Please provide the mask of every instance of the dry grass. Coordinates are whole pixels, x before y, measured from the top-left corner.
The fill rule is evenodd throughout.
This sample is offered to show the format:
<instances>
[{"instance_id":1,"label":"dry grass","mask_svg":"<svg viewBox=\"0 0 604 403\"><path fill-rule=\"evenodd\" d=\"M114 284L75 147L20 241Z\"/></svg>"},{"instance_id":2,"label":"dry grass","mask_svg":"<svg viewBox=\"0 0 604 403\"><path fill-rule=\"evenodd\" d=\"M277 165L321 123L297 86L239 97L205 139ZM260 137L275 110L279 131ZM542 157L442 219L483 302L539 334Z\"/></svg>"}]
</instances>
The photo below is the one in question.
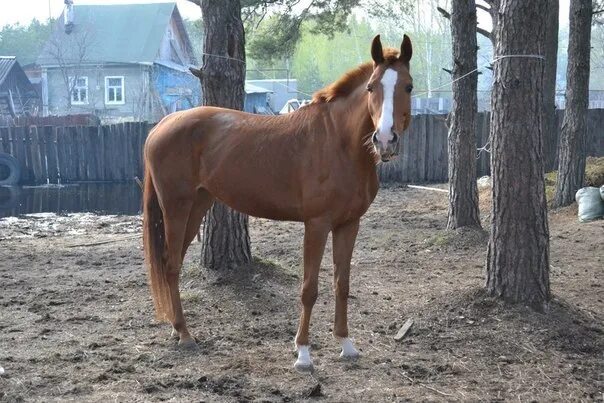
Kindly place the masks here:
<instances>
[{"instance_id":1,"label":"dry grass","mask_svg":"<svg viewBox=\"0 0 604 403\"><path fill-rule=\"evenodd\" d=\"M586 161L585 181L587 186L599 187L604 185L604 157L588 157Z\"/></svg>"}]
</instances>

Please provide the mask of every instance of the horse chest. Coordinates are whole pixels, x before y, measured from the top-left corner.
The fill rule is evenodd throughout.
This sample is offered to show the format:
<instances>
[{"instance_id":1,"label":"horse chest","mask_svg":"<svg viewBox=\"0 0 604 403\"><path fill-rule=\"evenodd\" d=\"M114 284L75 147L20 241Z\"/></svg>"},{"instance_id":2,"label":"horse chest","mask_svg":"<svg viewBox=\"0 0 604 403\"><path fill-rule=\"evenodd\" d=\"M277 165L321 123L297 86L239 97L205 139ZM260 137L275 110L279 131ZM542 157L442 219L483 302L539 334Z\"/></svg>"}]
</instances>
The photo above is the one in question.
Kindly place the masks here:
<instances>
[{"instance_id":1,"label":"horse chest","mask_svg":"<svg viewBox=\"0 0 604 403\"><path fill-rule=\"evenodd\" d=\"M337 221L345 222L360 217L365 214L377 194L378 186L377 180L373 181L370 180L366 181L356 181L355 185L346 188L344 192L341 194L343 210L339 216Z\"/></svg>"}]
</instances>

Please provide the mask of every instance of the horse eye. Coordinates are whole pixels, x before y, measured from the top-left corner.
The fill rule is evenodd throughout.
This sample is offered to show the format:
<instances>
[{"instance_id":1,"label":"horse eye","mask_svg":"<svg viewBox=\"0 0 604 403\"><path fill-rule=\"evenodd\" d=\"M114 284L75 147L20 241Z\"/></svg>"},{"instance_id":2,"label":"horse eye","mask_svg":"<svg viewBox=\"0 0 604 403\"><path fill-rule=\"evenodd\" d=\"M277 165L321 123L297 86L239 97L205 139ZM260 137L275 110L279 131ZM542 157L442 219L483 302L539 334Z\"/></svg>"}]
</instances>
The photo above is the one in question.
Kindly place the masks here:
<instances>
[{"instance_id":1,"label":"horse eye","mask_svg":"<svg viewBox=\"0 0 604 403\"><path fill-rule=\"evenodd\" d=\"M369 93L373 92L373 88L369 83L366 88L368 92L371 92Z\"/></svg>"},{"instance_id":2,"label":"horse eye","mask_svg":"<svg viewBox=\"0 0 604 403\"><path fill-rule=\"evenodd\" d=\"M411 93L413 89L413 85L408 85L406 88L406 92L409 93Z\"/></svg>"}]
</instances>

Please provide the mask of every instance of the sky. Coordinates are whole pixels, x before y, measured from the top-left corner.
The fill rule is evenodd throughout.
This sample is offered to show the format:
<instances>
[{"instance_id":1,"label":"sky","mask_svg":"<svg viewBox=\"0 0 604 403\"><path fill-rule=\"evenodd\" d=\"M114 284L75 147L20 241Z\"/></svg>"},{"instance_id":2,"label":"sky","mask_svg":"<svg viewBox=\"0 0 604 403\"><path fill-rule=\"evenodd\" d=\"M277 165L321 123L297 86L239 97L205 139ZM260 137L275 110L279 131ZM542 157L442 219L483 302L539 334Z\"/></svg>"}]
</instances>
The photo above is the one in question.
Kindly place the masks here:
<instances>
[{"instance_id":1,"label":"sky","mask_svg":"<svg viewBox=\"0 0 604 403\"><path fill-rule=\"evenodd\" d=\"M61 15L64 5L63 0L0 0L0 26L17 23L26 24L34 18L41 20L45 20L50 16L55 18ZM176 0L179 10L184 18L193 19L199 18L201 14L199 7L186 0ZM167 2L170 0L74 0L75 4L119 4L140 3ZM568 25L568 16L569 0L560 0L560 22L562 27ZM482 12L478 14L481 21L481 25L488 29L487 16L481 16Z\"/></svg>"},{"instance_id":2,"label":"sky","mask_svg":"<svg viewBox=\"0 0 604 403\"><path fill-rule=\"evenodd\" d=\"M64 7L64 0L0 0L0 26L17 23L26 24L34 18L40 20L44 20L48 19L50 14L54 19L60 16ZM119 4L172 2L169 0L74 0L74 5L83 4ZM176 0L179 10L184 18L193 19L198 19L201 15L200 8L186 0Z\"/></svg>"}]
</instances>

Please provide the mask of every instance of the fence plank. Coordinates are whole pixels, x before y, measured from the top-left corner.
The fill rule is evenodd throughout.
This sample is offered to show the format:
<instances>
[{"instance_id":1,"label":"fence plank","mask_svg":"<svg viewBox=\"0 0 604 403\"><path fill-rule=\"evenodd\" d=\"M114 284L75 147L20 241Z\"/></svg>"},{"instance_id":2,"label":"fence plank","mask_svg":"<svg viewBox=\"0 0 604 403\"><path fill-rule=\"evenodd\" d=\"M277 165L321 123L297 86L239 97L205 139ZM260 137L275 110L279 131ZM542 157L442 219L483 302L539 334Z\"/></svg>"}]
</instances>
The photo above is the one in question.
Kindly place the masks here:
<instances>
[{"instance_id":1,"label":"fence plank","mask_svg":"<svg viewBox=\"0 0 604 403\"><path fill-rule=\"evenodd\" d=\"M95 181L99 180L97 171L98 149L98 135L97 137L98 128L94 126L83 127L84 135L84 139L86 163L87 175L88 180Z\"/></svg>"},{"instance_id":2,"label":"fence plank","mask_svg":"<svg viewBox=\"0 0 604 403\"><path fill-rule=\"evenodd\" d=\"M57 183L58 177L57 155L56 150L56 127L50 126L44 126L43 130L44 140L46 152L46 161L48 180L52 183Z\"/></svg>"},{"instance_id":3,"label":"fence plank","mask_svg":"<svg viewBox=\"0 0 604 403\"><path fill-rule=\"evenodd\" d=\"M21 183L27 183L27 176L26 155L25 154L23 137L25 129L24 127L10 127L10 138L12 143L13 155L19 163L21 174Z\"/></svg>"},{"instance_id":4,"label":"fence plank","mask_svg":"<svg viewBox=\"0 0 604 403\"><path fill-rule=\"evenodd\" d=\"M9 149L8 144L5 145L4 137L8 135L8 127L0 127L0 152L10 154L10 150Z\"/></svg>"},{"instance_id":5,"label":"fence plank","mask_svg":"<svg viewBox=\"0 0 604 403\"><path fill-rule=\"evenodd\" d=\"M104 157L103 139L101 127L98 126L93 128L95 131L94 136L96 144L95 145L94 151L96 155L96 180L103 181L104 179L104 163L103 165Z\"/></svg>"},{"instance_id":6,"label":"fence plank","mask_svg":"<svg viewBox=\"0 0 604 403\"><path fill-rule=\"evenodd\" d=\"M123 160L120 155L120 125L112 125L111 130L111 153L114 157L111 162L112 172L112 180L117 181L121 180L121 176Z\"/></svg>"},{"instance_id":7,"label":"fence plank","mask_svg":"<svg viewBox=\"0 0 604 403\"><path fill-rule=\"evenodd\" d=\"M86 148L86 131L84 126L77 126L76 134L75 139L77 152L79 157L78 160L78 172L79 180L84 181L88 180L87 164L86 157L87 159Z\"/></svg>"},{"instance_id":8,"label":"fence plank","mask_svg":"<svg viewBox=\"0 0 604 403\"><path fill-rule=\"evenodd\" d=\"M23 130L24 146L26 159L27 175L27 183L35 183L34 167L33 169L34 161L34 154L32 150L31 143L31 138L30 131L28 127L24 127Z\"/></svg>"},{"instance_id":9,"label":"fence plank","mask_svg":"<svg viewBox=\"0 0 604 403\"><path fill-rule=\"evenodd\" d=\"M57 161L59 180L60 183L64 183L68 180L67 169L68 158L66 154L64 136L66 129L65 127L57 127L56 130L57 157Z\"/></svg>"},{"instance_id":10,"label":"fence plank","mask_svg":"<svg viewBox=\"0 0 604 403\"><path fill-rule=\"evenodd\" d=\"M124 123L124 131L125 135L124 140L124 147L126 152L125 161L126 162L124 180L129 181L134 177L134 148L132 140L134 136L134 131L133 129L134 125L132 122Z\"/></svg>"},{"instance_id":11,"label":"fence plank","mask_svg":"<svg viewBox=\"0 0 604 403\"><path fill-rule=\"evenodd\" d=\"M116 155L119 155L120 157L119 181L123 181L127 177L128 165L128 147L126 147L127 139L127 123L118 124L119 128L118 147L116 150Z\"/></svg>"}]
</instances>

